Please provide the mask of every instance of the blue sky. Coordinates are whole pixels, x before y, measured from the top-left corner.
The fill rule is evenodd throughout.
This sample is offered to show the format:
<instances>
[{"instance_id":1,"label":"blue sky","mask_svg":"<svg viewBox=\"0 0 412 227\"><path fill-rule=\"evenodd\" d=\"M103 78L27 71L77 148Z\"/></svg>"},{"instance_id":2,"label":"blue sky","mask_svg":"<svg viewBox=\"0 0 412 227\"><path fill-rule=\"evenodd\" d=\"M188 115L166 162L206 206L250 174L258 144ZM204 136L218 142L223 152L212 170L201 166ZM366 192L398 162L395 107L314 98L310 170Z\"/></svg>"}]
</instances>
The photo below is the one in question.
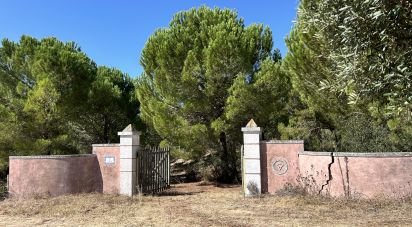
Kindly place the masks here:
<instances>
[{"instance_id":1,"label":"blue sky","mask_svg":"<svg viewBox=\"0 0 412 227\"><path fill-rule=\"evenodd\" d=\"M243 18L246 25L253 23L263 23L272 29L275 47L280 48L283 57L287 50L284 41L292 26L295 18L298 0L256 0L252 1L240 0L203 1L195 0L155 1L144 0L140 1L124 0L113 1L105 0L38 0L34 1L28 0L0 0L0 19L1 23L0 30L0 39L6 38L16 41L24 34L39 38L53 36L64 41L74 41L79 44L83 51L99 65L104 65L118 68L132 76L139 75L142 71L139 61L141 51L148 37L158 28L167 27L172 17L176 12L204 5L215 7L228 8L237 10L239 16Z\"/></svg>"}]
</instances>

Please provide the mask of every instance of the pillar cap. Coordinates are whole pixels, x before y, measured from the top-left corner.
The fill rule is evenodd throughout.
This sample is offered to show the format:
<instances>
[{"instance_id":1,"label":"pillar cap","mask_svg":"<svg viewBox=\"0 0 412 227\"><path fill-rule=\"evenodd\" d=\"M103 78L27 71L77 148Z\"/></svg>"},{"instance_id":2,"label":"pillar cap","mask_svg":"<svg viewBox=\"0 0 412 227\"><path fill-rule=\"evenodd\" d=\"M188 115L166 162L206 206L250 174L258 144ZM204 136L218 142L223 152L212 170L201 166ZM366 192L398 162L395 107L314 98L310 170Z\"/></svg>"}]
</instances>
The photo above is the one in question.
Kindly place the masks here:
<instances>
[{"instance_id":1,"label":"pillar cap","mask_svg":"<svg viewBox=\"0 0 412 227\"><path fill-rule=\"evenodd\" d=\"M257 125L253 119L252 119L247 123L246 127L251 127L249 128L257 127Z\"/></svg>"},{"instance_id":2,"label":"pillar cap","mask_svg":"<svg viewBox=\"0 0 412 227\"><path fill-rule=\"evenodd\" d=\"M261 130L261 128L257 126L257 125L253 119L252 119L247 123L246 127L243 127L241 128L242 132L260 132Z\"/></svg>"}]
</instances>

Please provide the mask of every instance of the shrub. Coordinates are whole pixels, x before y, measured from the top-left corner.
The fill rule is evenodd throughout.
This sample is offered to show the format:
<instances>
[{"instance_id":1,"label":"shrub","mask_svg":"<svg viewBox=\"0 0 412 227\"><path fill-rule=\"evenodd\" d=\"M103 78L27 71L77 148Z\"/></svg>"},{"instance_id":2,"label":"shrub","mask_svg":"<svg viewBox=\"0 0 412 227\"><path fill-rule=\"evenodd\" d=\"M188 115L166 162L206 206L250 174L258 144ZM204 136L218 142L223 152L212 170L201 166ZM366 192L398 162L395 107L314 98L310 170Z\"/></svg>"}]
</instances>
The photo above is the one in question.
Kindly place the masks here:
<instances>
[{"instance_id":1,"label":"shrub","mask_svg":"<svg viewBox=\"0 0 412 227\"><path fill-rule=\"evenodd\" d=\"M300 113L300 115L289 118L289 125L279 124L278 129L281 134L281 139L294 139L304 140L306 150L317 151L340 152L404 152L411 151L412 143L412 124L409 118L404 116L400 116L389 120L383 116L378 116L374 117L365 113L351 113L346 116L338 117L334 125L323 124L322 121L315 116Z\"/></svg>"},{"instance_id":2,"label":"shrub","mask_svg":"<svg viewBox=\"0 0 412 227\"><path fill-rule=\"evenodd\" d=\"M342 119L338 123L338 131L337 129L338 138L337 151L344 152L392 152L399 151L396 147L394 142L390 138L391 133L388 127L384 124L373 119L365 114L353 114L348 117Z\"/></svg>"},{"instance_id":3,"label":"shrub","mask_svg":"<svg viewBox=\"0 0 412 227\"><path fill-rule=\"evenodd\" d=\"M9 165L8 167L8 162L6 157L4 158L0 157L0 182L3 181L5 182L7 177L8 171Z\"/></svg>"},{"instance_id":4,"label":"shrub","mask_svg":"<svg viewBox=\"0 0 412 227\"><path fill-rule=\"evenodd\" d=\"M200 177L203 181L217 181L219 177L222 173L222 169L220 168L222 164L222 162L220 158L216 152L207 154L200 159L196 165L197 172L199 173Z\"/></svg>"},{"instance_id":5,"label":"shrub","mask_svg":"<svg viewBox=\"0 0 412 227\"><path fill-rule=\"evenodd\" d=\"M375 118L367 114L361 113L353 113L348 116L339 118L336 129L337 141L337 146L336 151L341 152L406 152L411 151L412 143L412 126L409 119L402 116L388 120L382 117Z\"/></svg>"},{"instance_id":6,"label":"shrub","mask_svg":"<svg viewBox=\"0 0 412 227\"><path fill-rule=\"evenodd\" d=\"M304 140L305 145L305 149L313 151L327 151L331 152L336 150L336 146L335 135L334 131L324 127L320 124L314 120L301 120L293 123L287 126L283 124L279 124L278 129L281 134L281 139L286 140L290 139L295 140Z\"/></svg>"},{"instance_id":7,"label":"shrub","mask_svg":"<svg viewBox=\"0 0 412 227\"><path fill-rule=\"evenodd\" d=\"M4 181L0 180L0 200L2 200L6 198L7 196L8 191L7 189L7 185L6 181Z\"/></svg>"}]
</instances>

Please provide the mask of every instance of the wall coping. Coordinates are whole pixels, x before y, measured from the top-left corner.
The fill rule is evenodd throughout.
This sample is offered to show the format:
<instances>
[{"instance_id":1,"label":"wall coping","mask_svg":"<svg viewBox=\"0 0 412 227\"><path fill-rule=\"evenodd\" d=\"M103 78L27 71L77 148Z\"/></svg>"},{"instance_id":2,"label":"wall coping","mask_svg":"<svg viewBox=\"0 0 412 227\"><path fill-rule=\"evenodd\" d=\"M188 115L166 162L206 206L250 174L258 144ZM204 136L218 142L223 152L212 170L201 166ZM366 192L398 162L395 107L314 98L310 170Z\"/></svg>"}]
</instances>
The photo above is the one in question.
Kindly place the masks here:
<instances>
[{"instance_id":1,"label":"wall coping","mask_svg":"<svg viewBox=\"0 0 412 227\"><path fill-rule=\"evenodd\" d=\"M115 147L120 146L120 144L92 144L92 147Z\"/></svg>"},{"instance_id":2,"label":"wall coping","mask_svg":"<svg viewBox=\"0 0 412 227\"><path fill-rule=\"evenodd\" d=\"M46 155L28 156L9 156L9 159L61 159L77 157L94 157L97 155L93 154L74 154L70 155Z\"/></svg>"},{"instance_id":3,"label":"wall coping","mask_svg":"<svg viewBox=\"0 0 412 227\"><path fill-rule=\"evenodd\" d=\"M395 157L412 157L412 152L366 152L368 153L364 152L363 153L359 152L322 152L306 151L303 151L299 152L299 155L318 156L329 156L333 155L335 157L355 157L374 158Z\"/></svg>"},{"instance_id":4,"label":"wall coping","mask_svg":"<svg viewBox=\"0 0 412 227\"><path fill-rule=\"evenodd\" d=\"M304 144L304 141L302 140L270 140L268 141L261 141L261 143L272 144Z\"/></svg>"},{"instance_id":5,"label":"wall coping","mask_svg":"<svg viewBox=\"0 0 412 227\"><path fill-rule=\"evenodd\" d=\"M298 154L299 155L317 156L331 156L332 154L332 152L324 152L308 151L299 151Z\"/></svg>"}]
</instances>

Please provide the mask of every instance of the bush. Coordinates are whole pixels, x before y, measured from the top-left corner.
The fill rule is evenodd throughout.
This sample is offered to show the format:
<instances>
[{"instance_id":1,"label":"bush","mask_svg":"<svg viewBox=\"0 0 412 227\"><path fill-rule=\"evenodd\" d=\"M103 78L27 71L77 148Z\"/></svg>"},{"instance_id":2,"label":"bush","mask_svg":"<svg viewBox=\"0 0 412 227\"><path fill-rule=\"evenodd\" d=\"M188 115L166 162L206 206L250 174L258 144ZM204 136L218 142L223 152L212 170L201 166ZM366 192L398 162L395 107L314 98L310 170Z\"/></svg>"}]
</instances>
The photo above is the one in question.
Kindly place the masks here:
<instances>
[{"instance_id":1,"label":"bush","mask_svg":"<svg viewBox=\"0 0 412 227\"><path fill-rule=\"evenodd\" d=\"M293 117L289 120L289 124L290 125L286 126L282 123L278 125L278 129L281 135L281 140L304 140L305 145L305 149L312 151L327 151L332 152L336 150L336 143L335 132L326 125L321 123L317 120L315 116L306 115L304 112L301 116L297 116Z\"/></svg>"},{"instance_id":2,"label":"bush","mask_svg":"<svg viewBox=\"0 0 412 227\"><path fill-rule=\"evenodd\" d=\"M358 113L342 119L339 122L337 133L339 139L338 144L337 151L344 152L410 152L412 145L412 125L410 120L408 117L402 116L388 120L376 119L365 114L360 114Z\"/></svg>"},{"instance_id":3,"label":"bush","mask_svg":"<svg viewBox=\"0 0 412 227\"><path fill-rule=\"evenodd\" d=\"M7 185L6 181L4 181L0 180L0 200L2 200L6 198L8 193L7 186Z\"/></svg>"},{"instance_id":4,"label":"bush","mask_svg":"<svg viewBox=\"0 0 412 227\"><path fill-rule=\"evenodd\" d=\"M195 160L199 158L200 157L197 157L191 153L184 150L179 147L170 147L170 155L172 159L180 159L189 160L193 159Z\"/></svg>"},{"instance_id":5,"label":"bush","mask_svg":"<svg viewBox=\"0 0 412 227\"><path fill-rule=\"evenodd\" d=\"M222 170L221 165L222 167L222 161L221 159L216 152L211 152L202 157L197 163L196 165L196 169L200 176L201 180L206 181L217 181L218 179L222 174Z\"/></svg>"},{"instance_id":6,"label":"bush","mask_svg":"<svg viewBox=\"0 0 412 227\"><path fill-rule=\"evenodd\" d=\"M305 150L316 151L341 152L406 152L411 151L412 143L412 124L409 116L398 116L398 118L388 119L383 116L378 116L374 117L366 113L353 113L342 117L338 117L333 125L329 125L324 123L315 115L306 112L302 112L295 116L291 117L287 126L283 124L278 124L278 129L281 134L281 139L305 140Z\"/></svg>"},{"instance_id":7,"label":"bush","mask_svg":"<svg viewBox=\"0 0 412 227\"><path fill-rule=\"evenodd\" d=\"M348 117L342 118L339 122L338 130L337 133L339 138L338 142L337 151L344 152L391 152L400 151L396 148L396 144L391 141L390 137L391 133L389 129L386 125L375 120L365 114L354 114Z\"/></svg>"},{"instance_id":8,"label":"bush","mask_svg":"<svg viewBox=\"0 0 412 227\"><path fill-rule=\"evenodd\" d=\"M8 167L9 169L8 162L8 158L6 158L6 155L4 158L0 157L0 181L6 181L7 176L8 172Z\"/></svg>"}]
</instances>

